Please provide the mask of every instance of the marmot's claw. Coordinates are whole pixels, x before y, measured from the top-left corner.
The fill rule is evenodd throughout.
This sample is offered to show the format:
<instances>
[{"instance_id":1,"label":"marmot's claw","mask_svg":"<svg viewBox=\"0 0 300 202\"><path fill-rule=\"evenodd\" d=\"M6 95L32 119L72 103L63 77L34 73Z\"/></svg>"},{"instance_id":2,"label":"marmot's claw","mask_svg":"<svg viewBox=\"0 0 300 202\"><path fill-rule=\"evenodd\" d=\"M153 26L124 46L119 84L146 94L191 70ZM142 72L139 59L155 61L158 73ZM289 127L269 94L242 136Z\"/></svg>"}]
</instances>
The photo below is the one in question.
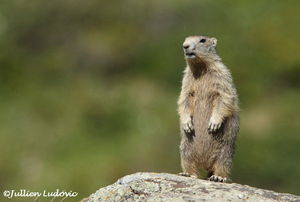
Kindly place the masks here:
<instances>
[{"instance_id":1,"label":"marmot's claw","mask_svg":"<svg viewBox=\"0 0 300 202\"><path fill-rule=\"evenodd\" d=\"M185 172L181 172L179 173L178 174L178 175L188 177L192 176L191 175Z\"/></svg>"},{"instance_id":2,"label":"marmot's claw","mask_svg":"<svg viewBox=\"0 0 300 202\"><path fill-rule=\"evenodd\" d=\"M183 129L185 133L191 133L195 130L194 129L193 125L191 121L187 122L185 125L184 123Z\"/></svg>"},{"instance_id":3,"label":"marmot's claw","mask_svg":"<svg viewBox=\"0 0 300 202\"><path fill-rule=\"evenodd\" d=\"M219 176L213 175L207 179L210 181L219 182L224 182L224 184L227 180L227 179L225 176L224 178Z\"/></svg>"},{"instance_id":4,"label":"marmot's claw","mask_svg":"<svg viewBox=\"0 0 300 202\"><path fill-rule=\"evenodd\" d=\"M188 177L197 178L197 176L196 175L192 175L188 173L184 172L179 173L177 174L181 176Z\"/></svg>"},{"instance_id":5,"label":"marmot's claw","mask_svg":"<svg viewBox=\"0 0 300 202\"><path fill-rule=\"evenodd\" d=\"M220 130L220 128L222 124L223 123L212 123L212 121L209 125L208 130L210 132L214 132L218 130L219 128Z\"/></svg>"}]
</instances>

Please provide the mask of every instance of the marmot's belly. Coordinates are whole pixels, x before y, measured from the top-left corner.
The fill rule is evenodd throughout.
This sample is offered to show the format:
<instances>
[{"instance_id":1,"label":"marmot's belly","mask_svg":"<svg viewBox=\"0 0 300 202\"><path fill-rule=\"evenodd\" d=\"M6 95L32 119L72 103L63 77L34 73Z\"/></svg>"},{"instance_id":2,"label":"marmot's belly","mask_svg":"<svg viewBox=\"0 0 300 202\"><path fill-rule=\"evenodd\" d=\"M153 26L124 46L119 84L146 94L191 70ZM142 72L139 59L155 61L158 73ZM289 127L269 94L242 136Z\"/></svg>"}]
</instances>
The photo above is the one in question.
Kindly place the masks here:
<instances>
[{"instance_id":1,"label":"marmot's belly","mask_svg":"<svg viewBox=\"0 0 300 202\"><path fill-rule=\"evenodd\" d=\"M202 101L196 105L195 110L193 116L195 135L193 143L193 150L197 159L198 164L205 169L209 169L213 164L215 160L220 154L222 147L222 134L224 134L224 126L218 131L213 134L208 132L209 121L211 116L212 110L212 104Z\"/></svg>"},{"instance_id":2,"label":"marmot's belly","mask_svg":"<svg viewBox=\"0 0 300 202\"><path fill-rule=\"evenodd\" d=\"M195 101L195 107L193 113L193 122L195 131L195 135L196 137L200 137L201 136L202 138L208 135L209 135L208 130L209 121L212 113L212 104L207 101L208 100L202 99L204 100L199 99Z\"/></svg>"}]
</instances>

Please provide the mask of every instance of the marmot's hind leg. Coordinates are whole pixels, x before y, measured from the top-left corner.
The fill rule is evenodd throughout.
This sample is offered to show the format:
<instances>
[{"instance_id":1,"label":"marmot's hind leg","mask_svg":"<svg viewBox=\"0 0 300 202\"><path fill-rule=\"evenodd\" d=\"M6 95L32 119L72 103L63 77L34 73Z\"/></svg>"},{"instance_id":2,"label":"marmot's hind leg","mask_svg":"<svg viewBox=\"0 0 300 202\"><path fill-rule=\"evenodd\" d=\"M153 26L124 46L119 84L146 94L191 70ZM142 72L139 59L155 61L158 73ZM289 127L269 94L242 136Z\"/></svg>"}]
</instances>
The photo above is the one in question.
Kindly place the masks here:
<instances>
[{"instance_id":1,"label":"marmot's hind leg","mask_svg":"<svg viewBox=\"0 0 300 202\"><path fill-rule=\"evenodd\" d=\"M227 182L230 172L232 165L232 152L229 152L223 151L220 153L222 153L218 158L214 164L211 171L208 173L212 175L208 177L208 180L218 182Z\"/></svg>"},{"instance_id":2,"label":"marmot's hind leg","mask_svg":"<svg viewBox=\"0 0 300 202\"><path fill-rule=\"evenodd\" d=\"M213 171L210 171L208 176L208 180L218 182L227 182L228 177L229 175L230 167L227 167L221 164L217 163L213 166Z\"/></svg>"},{"instance_id":3,"label":"marmot's hind leg","mask_svg":"<svg viewBox=\"0 0 300 202\"><path fill-rule=\"evenodd\" d=\"M187 162L186 160L182 159L181 160L181 164L183 172L179 173L179 175L188 177L192 177L197 178L199 173L199 171L196 166L194 162Z\"/></svg>"}]
</instances>

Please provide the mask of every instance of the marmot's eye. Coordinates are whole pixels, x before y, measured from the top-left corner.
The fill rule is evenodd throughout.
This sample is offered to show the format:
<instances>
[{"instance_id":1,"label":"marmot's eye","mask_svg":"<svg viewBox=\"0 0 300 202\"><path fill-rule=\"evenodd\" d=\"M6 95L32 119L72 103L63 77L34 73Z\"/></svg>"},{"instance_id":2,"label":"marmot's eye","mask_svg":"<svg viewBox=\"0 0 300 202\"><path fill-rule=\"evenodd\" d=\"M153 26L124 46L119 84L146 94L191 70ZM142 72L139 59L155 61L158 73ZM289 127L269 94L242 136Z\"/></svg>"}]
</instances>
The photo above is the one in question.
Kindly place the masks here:
<instances>
[{"instance_id":1,"label":"marmot's eye","mask_svg":"<svg viewBox=\"0 0 300 202\"><path fill-rule=\"evenodd\" d=\"M205 43L206 42L206 38L205 40L204 38L200 40L200 43Z\"/></svg>"}]
</instances>

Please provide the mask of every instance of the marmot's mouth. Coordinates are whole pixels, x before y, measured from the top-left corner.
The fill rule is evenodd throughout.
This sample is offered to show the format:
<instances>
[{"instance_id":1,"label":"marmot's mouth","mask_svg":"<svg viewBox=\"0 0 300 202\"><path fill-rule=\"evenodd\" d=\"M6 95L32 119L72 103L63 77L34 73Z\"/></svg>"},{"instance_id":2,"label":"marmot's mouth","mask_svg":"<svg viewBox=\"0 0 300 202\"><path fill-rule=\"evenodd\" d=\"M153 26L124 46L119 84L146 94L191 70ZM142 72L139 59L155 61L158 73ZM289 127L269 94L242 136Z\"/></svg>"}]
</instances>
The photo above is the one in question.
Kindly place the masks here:
<instances>
[{"instance_id":1,"label":"marmot's mouth","mask_svg":"<svg viewBox=\"0 0 300 202\"><path fill-rule=\"evenodd\" d=\"M186 52L185 54L186 58L192 58L196 57L195 53L191 52Z\"/></svg>"}]
</instances>

